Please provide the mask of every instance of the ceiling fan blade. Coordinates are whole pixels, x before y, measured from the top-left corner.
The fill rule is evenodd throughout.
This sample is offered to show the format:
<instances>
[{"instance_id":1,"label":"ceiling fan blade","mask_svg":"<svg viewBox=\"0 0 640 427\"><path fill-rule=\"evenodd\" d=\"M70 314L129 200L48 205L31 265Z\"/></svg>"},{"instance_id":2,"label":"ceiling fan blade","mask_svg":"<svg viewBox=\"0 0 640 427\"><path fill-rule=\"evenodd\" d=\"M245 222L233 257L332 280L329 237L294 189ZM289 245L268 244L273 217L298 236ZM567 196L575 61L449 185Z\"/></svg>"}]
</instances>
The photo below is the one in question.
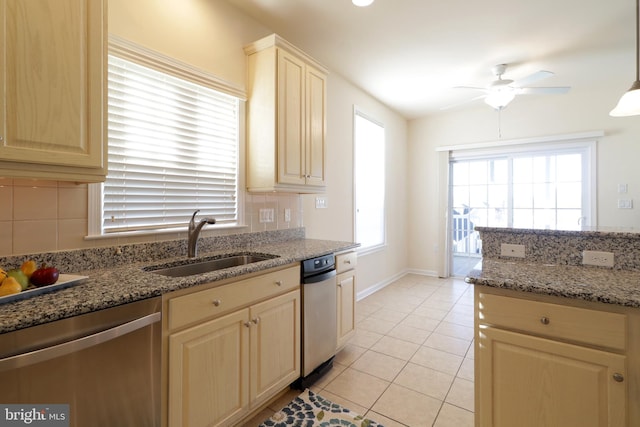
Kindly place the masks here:
<instances>
[{"instance_id":1,"label":"ceiling fan blade","mask_svg":"<svg viewBox=\"0 0 640 427\"><path fill-rule=\"evenodd\" d=\"M546 78L550 77L554 75L554 73L549 71L542 70L525 77L524 77L513 82L510 86L517 87L522 87L530 85L530 84Z\"/></svg>"},{"instance_id":2,"label":"ceiling fan blade","mask_svg":"<svg viewBox=\"0 0 640 427\"><path fill-rule=\"evenodd\" d=\"M461 86L455 86L454 89L465 89L478 90L482 91L487 92L487 89L483 87L462 86Z\"/></svg>"},{"instance_id":3,"label":"ceiling fan blade","mask_svg":"<svg viewBox=\"0 0 640 427\"><path fill-rule=\"evenodd\" d=\"M483 95L477 96L467 100L453 104L443 107L440 108L440 110L447 110L455 108L459 106L467 104L486 97L484 94Z\"/></svg>"},{"instance_id":4,"label":"ceiling fan blade","mask_svg":"<svg viewBox=\"0 0 640 427\"><path fill-rule=\"evenodd\" d=\"M563 94L568 92L572 88L568 87L525 87L521 88L517 88L517 93L520 94Z\"/></svg>"}]
</instances>

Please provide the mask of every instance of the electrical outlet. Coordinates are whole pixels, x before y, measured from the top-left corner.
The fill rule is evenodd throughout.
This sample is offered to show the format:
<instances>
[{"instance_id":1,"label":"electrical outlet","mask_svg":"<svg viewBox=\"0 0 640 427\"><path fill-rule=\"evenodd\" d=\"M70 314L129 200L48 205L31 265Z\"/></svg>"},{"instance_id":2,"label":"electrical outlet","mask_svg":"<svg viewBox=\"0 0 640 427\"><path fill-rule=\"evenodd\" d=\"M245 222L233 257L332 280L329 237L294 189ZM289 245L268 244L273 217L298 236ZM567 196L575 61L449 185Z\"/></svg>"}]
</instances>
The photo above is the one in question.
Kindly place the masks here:
<instances>
[{"instance_id":1,"label":"electrical outlet","mask_svg":"<svg viewBox=\"0 0 640 427\"><path fill-rule=\"evenodd\" d=\"M614 253L609 252L593 251L588 251L584 250L583 253L583 258L582 263L585 265L589 265L607 267L614 267Z\"/></svg>"},{"instance_id":2,"label":"electrical outlet","mask_svg":"<svg viewBox=\"0 0 640 427\"><path fill-rule=\"evenodd\" d=\"M511 244L501 243L501 256L521 258L525 258L525 245L515 244Z\"/></svg>"},{"instance_id":3,"label":"electrical outlet","mask_svg":"<svg viewBox=\"0 0 640 427\"><path fill-rule=\"evenodd\" d=\"M259 210L259 222L262 223L269 223L274 222L274 209L270 208L271 209L264 208Z\"/></svg>"}]
</instances>

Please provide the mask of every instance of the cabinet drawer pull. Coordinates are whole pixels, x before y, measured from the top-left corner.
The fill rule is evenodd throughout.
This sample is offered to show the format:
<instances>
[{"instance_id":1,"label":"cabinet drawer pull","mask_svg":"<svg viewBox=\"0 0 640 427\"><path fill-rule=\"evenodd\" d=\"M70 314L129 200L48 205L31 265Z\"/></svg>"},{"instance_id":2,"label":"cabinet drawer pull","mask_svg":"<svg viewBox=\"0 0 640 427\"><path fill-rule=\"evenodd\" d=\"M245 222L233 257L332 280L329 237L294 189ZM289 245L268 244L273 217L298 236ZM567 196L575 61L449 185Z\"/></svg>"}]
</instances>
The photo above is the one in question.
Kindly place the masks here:
<instances>
[{"instance_id":1,"label":"cabinet drawer pull","mask_svg":"<svg viewBox=\"0 0 640 427\"><path fill-rule=\"evenodd\" d=\"M338 288L339 287L342 287L342 283L340 282L341 283L337 283Z\"/></svg>"},{"instance_id":2,"label":"cabinet drawer pull","mask_svg":"<svg viewBox=\"0 0 640 427\"><path fill-rule=\"evenodd\" d=\"M550 319L549 318L545 316L540 319L540 322L544 325L548 325L550 323Z\"/></svg>"},{"instance_id":3,"label":"cabinet drawer pull","mask_svg":"<svg viewBox=\"0 0 640 427\"><path fill-rule=\"evenodd\" d=\"M257 325L260 321L260 319L261 318L257 317L253 319L252 318L252 322Z\"/></svg>"},{"instance_id":4,"label":"cabinet drawer pull","mask_svg":"<svg viewBox=\"0 0 640 427\"><path fill-rule=\"evenodd\" d=\"M212 304L216 307L220 306L221 305L221 301L220 299L216 299L212 301Z\"/></svg>"},{"instance_id":5,"label":"cabinet drawer pull","mask_svg":"<svg viewBox=\"0 0 640 427\"><path fill-rule=\"evenodd\" d=\"M284 283L280 280L279 280L274 283L278 286L282 286L283 284Z\"/></svg>"},{"instance_id":6,"label":"cabinet drawer pull","mask_svg":"<svg viewBox=\"0 0 640 427\"><path fill-rule=\"evenodd\" d=\"M623 382L624 380L624 376L622 374L618 373L614 373L613 375L613 379L617 382Z\"/></svg>"},{"instance_id":7,"label":"cabinet drawer pull","mask_svg":"<svg viewBox=\"0 0 640 427\"><path fill-rule=\"evenodd\" d=\"M346 259L345 261L344 259L344 264L351 264L351 260L350 259Z\"/></svg>"},{"instance_id":8,"label":"cabinet drawer pull","mask_svg":"<svg viewBox=\"0 0 640 427\"><path fill-rule=\"evenodd\" d=\"M246 322L242 323L248 328L251 326L251 322Z\"/></svg>"}]
</instances>

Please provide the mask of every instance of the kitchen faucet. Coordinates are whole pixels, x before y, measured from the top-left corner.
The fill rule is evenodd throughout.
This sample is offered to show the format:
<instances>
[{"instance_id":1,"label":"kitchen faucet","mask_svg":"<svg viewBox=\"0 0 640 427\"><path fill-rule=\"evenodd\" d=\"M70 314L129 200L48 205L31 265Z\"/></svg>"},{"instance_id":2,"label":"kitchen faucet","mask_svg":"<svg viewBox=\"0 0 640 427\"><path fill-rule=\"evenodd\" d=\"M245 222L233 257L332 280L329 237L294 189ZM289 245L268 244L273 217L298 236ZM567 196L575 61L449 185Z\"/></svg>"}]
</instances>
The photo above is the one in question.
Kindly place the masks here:
<instances>
[{"instance_id":1,"label":"kitchen faucet","mask_svg":"<svg viewBox=\"0 0 640 427\"><path fill-rule=\"evenodd\" d=\"M200 232L202 228L205 224L216 224L216 218L202 218L196 226L195 221L195 217L199 210L196 210L193 214L189 223L188 230L188 257L192 258L197 256L197 247L198 237Z\"/></svg>"}]
</instances>

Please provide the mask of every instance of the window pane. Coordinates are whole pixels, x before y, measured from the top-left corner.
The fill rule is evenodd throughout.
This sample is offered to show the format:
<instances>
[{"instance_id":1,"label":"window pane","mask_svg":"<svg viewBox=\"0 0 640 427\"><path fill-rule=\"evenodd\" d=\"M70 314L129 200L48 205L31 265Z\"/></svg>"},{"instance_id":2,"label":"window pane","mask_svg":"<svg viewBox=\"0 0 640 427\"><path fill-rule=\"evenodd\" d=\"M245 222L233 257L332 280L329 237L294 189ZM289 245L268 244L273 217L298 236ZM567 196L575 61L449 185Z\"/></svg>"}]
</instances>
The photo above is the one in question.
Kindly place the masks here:
<instances>
[{"instance_id":1,"label":"window pane","mask_svg":"<svg viewBox=\"0 0 640 427\"><path fill-rule=\"evenodd\" d=\"M383 127L356 112L355 119L355 181L356 189L355 193L356 217L356 241L364 248L385 244L385 238L385 136Z\"/></svg>"}]
</instances>

